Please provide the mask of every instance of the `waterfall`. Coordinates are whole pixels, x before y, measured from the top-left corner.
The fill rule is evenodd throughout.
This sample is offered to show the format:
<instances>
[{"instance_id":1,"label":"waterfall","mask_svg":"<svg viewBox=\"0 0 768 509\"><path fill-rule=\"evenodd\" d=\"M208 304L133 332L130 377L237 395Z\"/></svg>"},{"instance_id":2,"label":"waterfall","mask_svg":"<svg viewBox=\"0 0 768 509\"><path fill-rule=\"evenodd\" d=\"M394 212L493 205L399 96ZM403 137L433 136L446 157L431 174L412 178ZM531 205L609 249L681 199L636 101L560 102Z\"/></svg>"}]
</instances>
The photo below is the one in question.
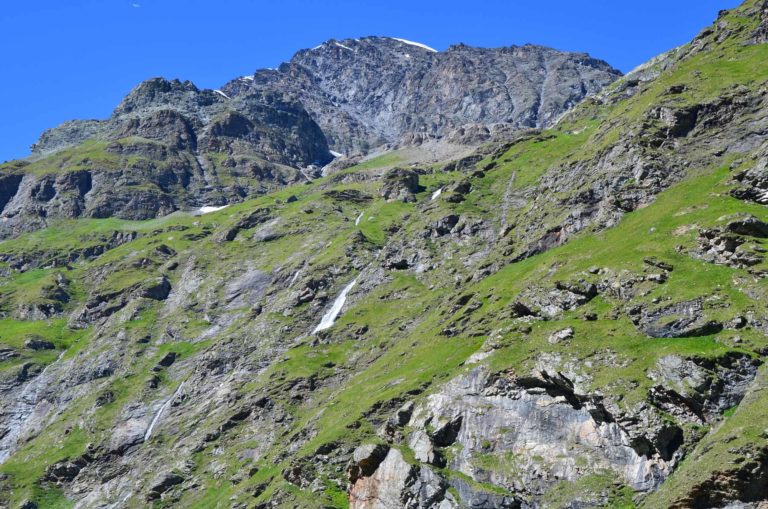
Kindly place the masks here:
<instances>
[{"instance_id":1,"label":"waterfall","mask_svg":"<svg viewBox=\"0 0 768 509\"><path fill-rule=\"evenodd\" d=\"M434 192L431 197L431 200L434 200L440 196L443 190L443 188L440 188Z\"/></svg>"},{"instance_id":2,"label":"waterfall","mask_svg":"<svg viewBox=\"0 0 768 509\"><path fill-rule=\"evenodd\" d=\"M357 281L356 277L352 282L348 284L336 298L332 306L323 316L320 323L315 328L312 332L312 334L329 328L334 325L336 319L339 315L345 303L349 291L353 288Z\"/></svg>"},{"instance_id":3,"label":"waterfall","mask_svg":"<svg viewBox=\"0 0 768 509\"><path fill-rule=\"evenodd\" d=\"M145 434L144 439L145 443L149 439L156 425L160 418L163 413L171 403L178 395L182 389L186 381L182 381L180 385L168 400L163 404L154 417L152 421Z\"/></svg>"},{"instance_id":4,"label":"waterfall","mask_svg":"<svg viewBox=\"0 0 768 509\"><path fill-rule=\"evenodd\" d=\"M228 207L230 205L225 205L223 206L204 206L199 208L196 213L198 215L202 215L222 210Z\"/></svg>"},{"instance_id":5,"label":"waterfall","mask_svg":"<svg viewBox=\"0 0 768 509\"><path fill-rule=\"evenodd\" d=\"M359 216L357 218L355 222L355 226L359 225L364 215L364 212L361 212Z\"/></svg>"}]
</instances>

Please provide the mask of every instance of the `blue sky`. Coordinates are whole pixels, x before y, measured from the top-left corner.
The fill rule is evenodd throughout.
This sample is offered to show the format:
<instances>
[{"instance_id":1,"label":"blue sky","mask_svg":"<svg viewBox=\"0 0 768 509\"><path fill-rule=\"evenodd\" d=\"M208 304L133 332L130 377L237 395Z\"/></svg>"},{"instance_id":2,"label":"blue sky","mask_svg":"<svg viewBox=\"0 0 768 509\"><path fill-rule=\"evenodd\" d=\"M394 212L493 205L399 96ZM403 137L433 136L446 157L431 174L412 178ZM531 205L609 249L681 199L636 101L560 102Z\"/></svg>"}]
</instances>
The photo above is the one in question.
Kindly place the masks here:
<instances>
[{"instance_id":1,"label":"blue sky","mask_svg":"<svg viewBox=\"0 0 768 509\"><path fill-rule=\"evenodd\" d=\"M739 5L739 0L646 0L639 2L552 0L387 0L33 0L5 2L0 9L0 50L2 74L0 81L0 161L28 155L28 148L44 129L74 118L105 118L135 84L154 75L191 80L200 87L215 88L232 78L265 67L275 67L299 49L314 46L330 38L388 35L422 42L440 50L458 42L489 47L534 43L566 50L590 52L625 72L659 53L690 40L700 29L714 21L718 10Z\"/></svg>"}]
</instances>

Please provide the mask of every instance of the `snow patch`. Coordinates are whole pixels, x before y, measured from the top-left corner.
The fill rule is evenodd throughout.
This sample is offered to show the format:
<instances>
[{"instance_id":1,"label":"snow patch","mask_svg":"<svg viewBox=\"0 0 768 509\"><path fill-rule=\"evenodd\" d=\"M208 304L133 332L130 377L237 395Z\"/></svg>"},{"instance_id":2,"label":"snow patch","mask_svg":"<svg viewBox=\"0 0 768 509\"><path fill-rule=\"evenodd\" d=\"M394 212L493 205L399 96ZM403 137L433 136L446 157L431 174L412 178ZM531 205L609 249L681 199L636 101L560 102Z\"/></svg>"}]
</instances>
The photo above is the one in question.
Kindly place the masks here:
<instances>
[{"instance_id":1,"label":"snow patch","mask_svg":"<svg viewBox=\"0 0 768 509\"><path fill-rule=\"evenodd\" d=\"M361 212L359 216L357 218L355 222L356 227L358 225L359 225L364 215L364 212Z\"/></svg>"},{"instance_id":2,"label":"snow patch","mask_svg":"<svg viewBox=\"0 0 768 509\"><path fill-rule=\"evenodd\" d=\"M311 333L314 334L318 332L329 328L333 326L345 303L348 294L357 282L357 277L352 282L348 284L336 298L332 306L323 316L320 322Z\"/></svg>"},{"instance_id":3,"label":"snow patch","mask_svg":"<svg viewBox=\"0 0 768 509\"><path fill-rule=\"evenodd\" d=\"M221 90L215 89L214 92L227 99L230 99L229 96L228 96L223 92Z\"/></svg>"},{"instance_id":4,"label":"snow patch","mask_svg":"<svg viewBox=\"0 0 768 509\"><path fill-rule=\"evenodd\" d=\"M254 81L254 77L252 76L243 76L239 79L243 80L248 81Z\"/></svg>"},{"instance_id":5,"label":"snow patch","mask_svg":"<svg viewBox=\"0 0 768 509\"><path fill-rule=\"evenodd\" d=\"M225 205L223 206L206 206L200 207L197 211L196 215L201 215L219 211L229 207L229 205Z\"/></svg>"},{"instance_id":6,"label":"snow patch","mask_svg":"<svg viewBox=\"0 0 768 509\"><path fill-rule=\"evenodd\" d=\"M330 154L335 158L345 157L344 156L344 154L337 152L333 151L329 151Z\"/></svg>"},{"instance_id":7,"label":"snow patch","mask_svg":"<svg viewBox=\"0 0 768 509\"><path fill-rule=\"evenodd\" d=\"M433 52L437 53L438 51L435 49L421 43L420 43L399 38L392 38L392 39L405 44L414 46Z\"/></svg>"},{"instance_id":8,"label":"snow patch","mask_svg":"<svg viewBox=\"0 0 768 509\"><path fill-rule=\"evenodd\" d=\"M350 51L354 51L353 49L338 42L335 42L335 45L342 48Z\"/></svg>"},{"instance_id":9,"label":"snow patch","mask_svg":"<svg viewBox=\"0 0 768 509\"><path fill-rule=\"evenodd\" d=\"M443 188L440 188L434 192L433 193L431 196L431 199L432 201L436 199L442 194Z\"/></svg>"}]
</instances>

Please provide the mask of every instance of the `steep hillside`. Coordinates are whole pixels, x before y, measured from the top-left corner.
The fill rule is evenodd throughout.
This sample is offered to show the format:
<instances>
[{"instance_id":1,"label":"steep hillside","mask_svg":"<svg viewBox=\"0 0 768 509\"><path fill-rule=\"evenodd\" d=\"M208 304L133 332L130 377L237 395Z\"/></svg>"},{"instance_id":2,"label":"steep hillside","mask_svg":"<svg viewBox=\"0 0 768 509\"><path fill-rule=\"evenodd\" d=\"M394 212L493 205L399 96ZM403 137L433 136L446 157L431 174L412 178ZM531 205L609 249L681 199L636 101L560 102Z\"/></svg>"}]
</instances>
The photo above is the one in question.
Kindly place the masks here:
<instances>
[{"instance_id":1,"label":"steep hillside","mask_svg":"<svg viewBox=\"0 0 768 509\"><path fill-rule=\"evenodd\" d=\"M36 156L0 166L0 239L46 226L52 219L85 217L98 218L148 219L166 215L180 209L190 210L208 205L221 205L307 180L303 168L320 166L332 160L324 135L300 104L288 102L275 93L254 94L233 99L211 90L198 90L192 83L152 79L137 86L118 107L110 119L103 121L75 121L45 132L33 149Z\"/></svg>"},{"instance_id":2,"label":"steep hillside","mask_svg":"<svg viewBox=\"0 0 768 509\"><path fill-rule=\"evenodd\" d=\"M768 1L752 0L726 13L688 45L668 52L580 104L549 129L523 129L466 157L428 164L398 166L400 151L225 207L140 218L51 216L40 229L0 241L0 498L11 507L197 507L406 508L760 507L768 498L768 371L768 208ZM125 100L120 111L153 111L149 100ZM1 167L4 180L24 171L23 162ZM59 180L72 173L53 167L47 173Z\"/></svg>"}]
</instances>

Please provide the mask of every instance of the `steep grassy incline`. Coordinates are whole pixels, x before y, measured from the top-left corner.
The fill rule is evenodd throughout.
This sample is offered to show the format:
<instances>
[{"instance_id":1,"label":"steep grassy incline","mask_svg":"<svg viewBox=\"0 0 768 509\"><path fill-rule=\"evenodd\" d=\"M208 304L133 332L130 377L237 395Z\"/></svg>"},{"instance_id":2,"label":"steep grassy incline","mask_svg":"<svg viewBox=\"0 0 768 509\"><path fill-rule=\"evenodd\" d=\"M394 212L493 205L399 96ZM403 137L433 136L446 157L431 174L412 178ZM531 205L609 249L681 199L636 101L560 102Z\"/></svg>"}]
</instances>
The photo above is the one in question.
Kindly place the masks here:
<instances>
[{"instance_id":1,"label":"steep grassy incline","mask_svg":"<svg viewBox=\"0 0 768 509\"><path fill-rule=\"evenodd\" d=\"M506 144L484 147L471 158L390 170L394 154L203 215L179 212L143 222L118 219L50 219L45 228L0 243L0 501L14 507L426 507L718 507L737 500L751 505L766 498L768 405L765 359L768 354L768 145L766 10L763 2L750 1L723 16L690 44L668 54L578 106L552 130L520 132ZM347 287L350 291L332 328L313 332Z\"/></svg>"}]
</instances>

